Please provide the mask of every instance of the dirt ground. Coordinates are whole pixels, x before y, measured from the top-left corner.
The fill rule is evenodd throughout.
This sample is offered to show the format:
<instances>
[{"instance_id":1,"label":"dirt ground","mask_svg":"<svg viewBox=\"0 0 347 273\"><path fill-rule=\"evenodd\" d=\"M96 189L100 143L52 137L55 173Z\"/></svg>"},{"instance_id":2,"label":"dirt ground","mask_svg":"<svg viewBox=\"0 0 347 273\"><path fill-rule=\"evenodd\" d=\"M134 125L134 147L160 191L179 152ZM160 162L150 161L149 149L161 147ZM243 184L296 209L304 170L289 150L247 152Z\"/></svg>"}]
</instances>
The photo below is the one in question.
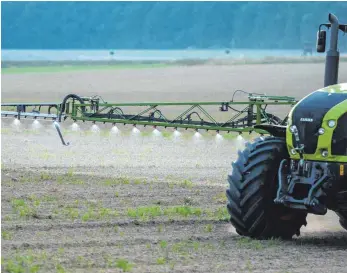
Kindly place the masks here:
<instances>
[{"instance_id":1,"label":"dirt ground","mask_svg":"<svg viewBox=\"0 0 347 273\"><path fill-rule=\"evenodd\" d=\"M131 127L120 127L121 135L115 136L102 133L110 130L110 126L100 125L101 133L91 134L86 132L92 125L85 125L82 132L71 132L68 124L63 125L66 139L72 143L67 148L61 145L50 123L44 122L33 130L31 121L23 121L20 128L14 128L12 120L2 119L1 141L2 169L1 215L2 225L2 268L4 272L231 272L334 272L347 272L345 264L347 245L347 234L340 226L336 216L332 211L325 216L309 216L307 227L303 228L301 235L288 242L276 240L254 241L237 235L227 220L225 190L227 186L226 177L242 143L238 138L229 138L217 143L213 135L203 133L203 139L195 139L193 131L182 132L183 138L179 141L151 136L141 137L131 134ZM176 67L134 70L34 74L2 75L2 101L61 101L65 94L100 95L109 101L121 102L142 101L229 101L235 89L277 95L290 95L299 98L322 86L324 69L323 64L207 66ZM340 63L340 81L347 81L347 63Z\"/></svg>"},{"instance_id":2,"label":"dirt ground","mask_svg":"<svg viewBox=\"0 0 347 273\"><path fill-rule=\"evenodd\" d=\"M270 95L277 95L302 96L323 86L324 78L324 64L260 64L258 65L216 65L188 66L146 69L126 69L122 70L94 71L58 73L34 74L29 73L23 74L8 74L2 75L2 101L24 101L43 100L60 102L65 95L71 93L81 94L88 96L97 94L102 96L109 101L124 101L128 102L141 101L230 101L232 92L237 89L241 89L250 92L266 93ZM347 81L347 62L341 62L339 81Z\"/></svg>"}]
</instances>

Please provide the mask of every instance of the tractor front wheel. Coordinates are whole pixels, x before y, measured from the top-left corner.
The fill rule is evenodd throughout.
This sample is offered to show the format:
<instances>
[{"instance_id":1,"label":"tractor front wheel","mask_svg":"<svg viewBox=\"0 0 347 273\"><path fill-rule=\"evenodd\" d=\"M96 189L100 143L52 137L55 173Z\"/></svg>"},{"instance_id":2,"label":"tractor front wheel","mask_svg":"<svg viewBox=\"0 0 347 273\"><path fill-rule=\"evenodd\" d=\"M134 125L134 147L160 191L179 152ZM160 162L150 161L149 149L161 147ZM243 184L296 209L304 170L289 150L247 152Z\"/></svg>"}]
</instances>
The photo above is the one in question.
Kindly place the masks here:
<instances>
[{"instance_id":1,"label":"tractor front wheel","mask_svg":"<svg viewBox=\"0 0 347 273\"><path fill-rule=\"evenodd\" d=\"M337 212L337 214L339 217L339 221L342 227L346 230L347 230L347 212L345 211L343 212Z\"/></svg>"},{"instance_id":2,"label":"tractor front wheel","mask_svg":"<svg viewBox=\"0 0 347 273\"><path fill-rule=\"evenodd\" d=\"M295 234L299 236L302 225L306 225L306 219L307 213L302 211L288 208L274 203L278 186L278 171L281 160L289 157L286 147L285 139L276 137L267 137L258 139L252 144L248 143L244 151L239 153L239 158L232 165L233 169L231 174L228 176L229 188L226 193L228 200L227 206L230 216L230 221L240 235L261 239L276 238L291 239Z\"/></svg>"},{"instance_id":3,"label":"tractor front wheel","mask_svg":"<svg viewBox=\"0 0 347 273\"><path fill-rule=\"evenodd\" d=\"M347 219L345 218L340 218L340 220L339 220L342 227L346 230L347 230Z\"/></svg>"}]
</instances>

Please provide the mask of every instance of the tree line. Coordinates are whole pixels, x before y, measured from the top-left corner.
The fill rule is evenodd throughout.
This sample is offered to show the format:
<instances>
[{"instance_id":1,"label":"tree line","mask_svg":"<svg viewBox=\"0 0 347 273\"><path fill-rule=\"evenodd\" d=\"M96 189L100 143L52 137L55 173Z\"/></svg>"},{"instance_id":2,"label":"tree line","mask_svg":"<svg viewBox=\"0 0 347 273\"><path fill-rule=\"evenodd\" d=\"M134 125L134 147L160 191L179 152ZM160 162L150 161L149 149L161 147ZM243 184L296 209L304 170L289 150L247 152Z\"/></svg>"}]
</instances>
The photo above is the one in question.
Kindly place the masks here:
<instances>
[{"instance_id":1,"label":"tree line","mask_svg":"<svg viewBox=\"0 0 347 273\"><path fill-rule=\"evenodd\" d=\"M63 2L2 2L2 49L136 49L235 48L266 49L293 49L302 48L306 42L315 44L316 34L319 24L327 22L328 13L332 12L338 16L341 22L347 23L347 2L217 2ZM342 38L340 46L347 48L347 38Z\"/></svg>"}]
</instances>

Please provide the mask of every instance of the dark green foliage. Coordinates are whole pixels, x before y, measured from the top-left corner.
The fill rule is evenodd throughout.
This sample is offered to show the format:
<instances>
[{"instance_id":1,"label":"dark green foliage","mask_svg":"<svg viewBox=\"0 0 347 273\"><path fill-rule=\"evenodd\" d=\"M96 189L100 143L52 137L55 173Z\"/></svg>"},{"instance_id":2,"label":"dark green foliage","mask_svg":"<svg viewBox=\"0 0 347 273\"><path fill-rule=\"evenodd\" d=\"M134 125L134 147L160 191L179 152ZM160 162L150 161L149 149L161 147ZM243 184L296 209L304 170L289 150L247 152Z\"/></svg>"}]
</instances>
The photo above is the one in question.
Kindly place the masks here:
<instances>
[{"instance_id":1,"label":"dark green foliage","mask_svg":"<svg viewBox=\"0 0 347 273\"><path fill-rule=\"evenodd\" d=\"M317 29L319 24L327 21L328 12L334 12L343 22L347 21L347 2L188 2L60 2L2 2L2 48L48 49L71 48L86 49L170 49L191 47L196 48L224 48L228 47L264 49L273 48L281 49L296 48L302 48L305 42L315 43ZM347 48L345 40L340 46Z\"/></svg>"}]
</instances>

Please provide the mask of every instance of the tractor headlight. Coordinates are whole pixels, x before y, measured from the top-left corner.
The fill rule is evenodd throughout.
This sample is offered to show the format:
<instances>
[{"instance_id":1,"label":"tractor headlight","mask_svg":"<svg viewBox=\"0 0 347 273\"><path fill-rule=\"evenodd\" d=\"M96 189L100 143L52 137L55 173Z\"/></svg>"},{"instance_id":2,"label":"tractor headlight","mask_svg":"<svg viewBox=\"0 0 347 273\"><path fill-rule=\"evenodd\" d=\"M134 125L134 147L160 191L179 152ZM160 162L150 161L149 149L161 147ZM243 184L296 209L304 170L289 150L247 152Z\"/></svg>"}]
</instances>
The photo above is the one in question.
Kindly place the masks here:
<instances>
[{"instance_id":1,"label":"tractor headlight","mask_svg":"<svg viewBox=\"0 0 347 273\"><path fill-rule=\"evenodd\" d=\"M327 157L329 153L328 152L327 150L323 150L321 153L321 154L323 157Z\"/></svg>"},{"instance_id":2,"label":"tractor headlight","mask_svg":"<svg viewBox=\"0 0 347 273\"><path fill-rule=\"evenodd\" d=\"M291 149L291 154L293 155L297 154L297 151L295 149Z\"/></svg>"},{"instance_id":3,"label":"tractor headlight","mask_svg":"<svg viewBox=\"0 0 347 273\"><path fill-rule=\"evenodd\" d=\"M324 128L320 128L318 131L319 135L323 135L325 133L325 129Z\"/></svg>"},{"instance_id":4,"label":"tractor headlight","mask_svg":"<svg viewBox=\"0 0 347 273\"><path fill-rule=\"evenodd\" d=\"M295 125L292 125L292 127L291 125L289 129L291 133L295 133L297 129Z\"/></svg>"},{"instance_id":5,"label":"tractor headlight","mask_svg":"<svg viewBox=\"0 0 347 273\"><path fill-rule=\"evenodd\" d=\"M331 128L335 127L336 123L336 121L334 120L329 120L328 122L328 126Z\"/></svg>"}]
</instances>

